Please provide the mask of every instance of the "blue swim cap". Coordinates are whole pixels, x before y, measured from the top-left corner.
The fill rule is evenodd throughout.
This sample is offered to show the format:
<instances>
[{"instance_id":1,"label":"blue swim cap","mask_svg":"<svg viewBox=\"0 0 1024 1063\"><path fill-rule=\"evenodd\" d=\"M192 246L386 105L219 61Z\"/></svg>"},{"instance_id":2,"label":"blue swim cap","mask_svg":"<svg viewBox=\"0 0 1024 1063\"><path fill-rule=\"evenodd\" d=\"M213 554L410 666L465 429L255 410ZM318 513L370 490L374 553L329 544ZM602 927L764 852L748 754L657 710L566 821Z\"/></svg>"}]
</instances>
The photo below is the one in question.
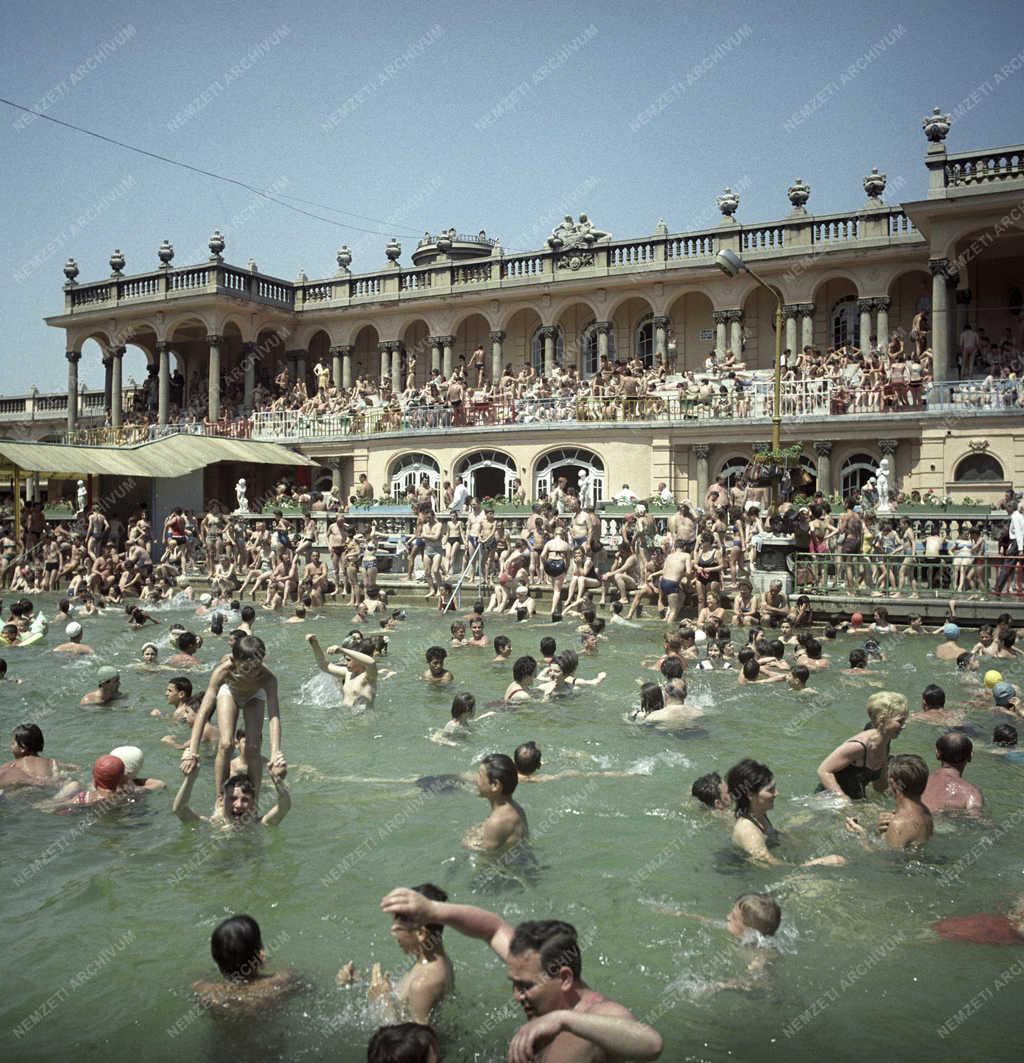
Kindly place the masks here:
<instances>
[{"instance_id":1,"label":"blue swim cap","mask_svg":"<svg viewBox=\"0 0 1024 1063\"><path fill-rule=\"evenodd\" d=\"M946 638L955 640L960 634L960 628L955 623L949 622L942 627L942 633Z\"/></svg>"},{"instance_id":2,"label":"blue swim cap","mask_svg":"<svg viewBox=\"0 0 1024 1063\"><path fill-rule=\"evenodd\" d=\"M995 684L992 691L996 705L1006 705L1014 697L1016 692L1014 686L1007 682L1003 681Z\"/></svg>"}]
</instances>

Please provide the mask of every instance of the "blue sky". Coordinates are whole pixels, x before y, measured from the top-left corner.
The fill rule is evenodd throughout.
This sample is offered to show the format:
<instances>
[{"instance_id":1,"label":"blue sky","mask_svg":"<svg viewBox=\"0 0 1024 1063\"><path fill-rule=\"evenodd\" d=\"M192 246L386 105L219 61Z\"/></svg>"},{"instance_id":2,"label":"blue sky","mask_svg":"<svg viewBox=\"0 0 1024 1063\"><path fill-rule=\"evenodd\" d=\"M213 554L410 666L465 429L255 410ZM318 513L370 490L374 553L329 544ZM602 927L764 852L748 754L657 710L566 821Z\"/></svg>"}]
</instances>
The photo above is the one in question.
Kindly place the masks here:
<instances>
[{"instance_id":1,"label":"blue sky","mask_svg":"<svg viewBox=\"0 0 1024 1063\"><path fill-rule=\"evenodd\" d=\"M673 232L717 223L716 197L727 184L743 189L738 219L754 223L787 213L786 187L799 175L812 186L811 211L851 210L864 202L861 179L874 165L889 173L889 201L925 195L923 116L935 105L962 112L946 143L951 151L1020 142L1024 91L1024 19L1016 2L805 4L546 2L328 2L88 3L7 0L0 15L0 94L56 118L283 195L318 219L268 203L247 190L135 154L0 106L4 239L0 247L0 310L4 326L2 393L65 387L64 335L41 321L62 308L63 261L74 255L83 281L105 278L115 246L125 252L128 273L154 268L161 239L174 242L177 265L204 258L211 229L227 230L227 260L290 279L303 267L311 278L330 275L340 243L354 249L353 270L380 268L389 236L401 239L404 263L422 231L449 227L501 235L506 248L538 247L561 214L586 211L597 226L621 237L649 233L663 216ZM98 386L103 374L95 350L83 359L82 378Z\"/></svg>"}]
</instances>

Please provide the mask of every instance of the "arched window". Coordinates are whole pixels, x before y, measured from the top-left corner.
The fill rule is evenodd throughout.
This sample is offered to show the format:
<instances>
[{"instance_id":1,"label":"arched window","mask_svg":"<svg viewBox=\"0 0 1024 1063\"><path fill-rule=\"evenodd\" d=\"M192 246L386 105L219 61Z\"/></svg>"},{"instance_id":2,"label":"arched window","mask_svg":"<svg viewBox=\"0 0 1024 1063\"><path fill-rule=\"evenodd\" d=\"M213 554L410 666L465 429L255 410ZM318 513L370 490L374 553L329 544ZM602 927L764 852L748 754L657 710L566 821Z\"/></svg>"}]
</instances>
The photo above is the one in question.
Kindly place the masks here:
<instances>
[{"instance_id":1,"label":"arched window","mask_svg":"<svg viewBox=\"0 0 1024 1063\"><path fill-rule=\"evenodd\" d=\"M858 493L871 477L875 476L878 461L868 454L856 454L849 457L842 465L840 476L840 496L845 499Z\"/></svg>"},{"instance_id":2,"label":"arched window","mask_svg":"<svg viewBox=\"0 0 1024 1063\"><path fill-rule=\"evenodd\" d=\"M404 498L409 492L414 491L422 477L426 477L432 489L436 491L440 484L440 468L437 462L426 454L413 452L402 456L392 463L390 477L391 496L395 498Z\"/></svg>"},{"instance_id":3,"label":"arched window","mask_svg":"<svg viewBox=\"0 0 1024 1063\"><path fill-rule=\"evenodd\" d=\"M452 474L463 479L471 496L481 500L485 498L508 499L512 495L517 474L517 468L514 460L503 452L495 450L480 450L467 455L456 463Z\"/></svg>"},{"instance_id":4,"label":"arched window","mask_svg":"<svg viewBox=\"0 0 1024 1063\"><path fill-rule=\"evenodd\" d=\"M580 448L568 447L548 452L538 460L534 474L534 497L539 498L548 495L559 478L564 477L567 482L567 487L578 490L580 474L585 471L590 479L590 492L595 502L601 500L605 495L604 489L605 475L603 460L594 452Z\"/></svg>"},{"instance_id":5,"label":"arched window","mask_svg":"<svg viewBox=\"0 0 1024 1063\"><path fill-rule=\"evenodd\" d=\"M582 375L584 379L588 379L596 374L600 366L598 350L598 335L595 321L592 321L584 330L580 338ZM615 341L614 332L610 330L608 336L608 356L610 362L615 360Z\"/></svg>"},{"instance_id":6,"label":"arched window","mask_svg":"<svg viewBox=\"0 0 1024 1063\"><path fill-rule=\"evenodd\" d=\"M533 369L538 376L544 375L544 343L541 326L536 329L531 340L531 357ZM556 326L555 347L555 363L560 366L564 365L564 333L561 326Z\"/></svg>"},{"instance_id":7,"label":"arched window","mask_svg":"<svg viewBox=\"0 0 1024 1063\"><path fill-rule=\"evenodd\" d=\"M954 482L961 483L972 483L999 482L1004 480L1004 471L1000 462L989 454L972 453L961 460L956 467L954 475Z\"/></svg>"},{"instance_id":8,"label":"arched window","mask_svg":"<svg viewBox=\"0 0 1024 1063\"><path fill-rule=\"evenodd\" d=\"M735 456L726 460L719 471L718 475L724 477L727 485L731 488L737 481L747 468L750 463L749 459L742 456Z\"/></svg>"},{"instance_id":9,"label":"arched window","mask_svg":"<svg viewBox=\"0 0 1024 1063\"><path fill-rule=\"evenodd\" d=\"M653 317L652 313L647 313L639 321L634 331L634 354L641 359L646 367L650 368L653 364L654 344L654 334Z\"/></svg>"},{"instance_id":10,"label":"arched window","mask_svg":"<svg viewBox=\"0 0 1024 1063\"><path fill-rule=\"evenodd\" d=\"M849 295L839 300L833 307L831 317L833 346L837 348L847 343L862 349L859 333L860 321L856 295Z\"/></svg>"}]
</instances>

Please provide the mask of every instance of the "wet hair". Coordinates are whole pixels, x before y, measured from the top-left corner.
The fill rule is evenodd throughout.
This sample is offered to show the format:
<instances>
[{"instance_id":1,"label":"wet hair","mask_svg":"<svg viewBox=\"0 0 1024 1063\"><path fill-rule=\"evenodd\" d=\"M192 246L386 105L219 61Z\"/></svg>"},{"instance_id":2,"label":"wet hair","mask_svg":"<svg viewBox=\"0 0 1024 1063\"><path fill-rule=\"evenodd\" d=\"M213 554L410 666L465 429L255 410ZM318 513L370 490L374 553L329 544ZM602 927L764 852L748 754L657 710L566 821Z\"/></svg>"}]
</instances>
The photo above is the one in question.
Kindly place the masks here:
<instances>
[{"instance_id":1,"label":"wet hair","mask_svg":"<svg viewBox=\"0 0 1024 1063\"><path fill-rule=\"evenodd\" d=\"M226 796L236 787L241 788L244 793L255 798L256 794L255 785L248 775L243 772L237 772L229 777L224 784L222 788L222 795ZM244 730L240 736L244 738Z\"/></svg>"},{"instance_id":2,"label":"wet hair","mask_svg":"<svg viewBox=\"0 0 1024 1063\"><path fill-rule=\"evenodd\" d=\"M492 783L499 783L503 796L511 796L514 792L518 783L518 772L513 759L502 753L493 753L483 757L480 763L484 766L488 780Z\"/></svg>"},{"instance_id":3,"label":"wet hair","mask_svg":"<svg viewBox=\"0 0 1024 1063\"><path fill-rule=\"evenodd\" d=\"M521 684L524 678L535 676L537 665L536 659L529 655L526 655L516 659L513 665L513 677L514 681Z\"/></svg>"},{"instance_id":4,"label":"wet hair","mask_svg":"<svg viewBox=\"0 0 1024 1063\"><path fill-rule=\"evenodd\" d=\"M210 629L213 635L220 635L223 633L224 625L224 616L220 612L216 612L212 615Z\"/></svg>"},{"instance_id":5,"label":"wet hair","mask_svg":"<svg viewBox=\"0 0 1024 1063\"><path fill-rule=\"evenodd\" d=\"M556 641L553 637L547 636L540 640L540 644L539 649L542 656L545 657L554 656L557 646Z\"/></svg>"},{"instance_id":6,"label":"wet hair","mask_svg":"<svg viewBox=\"0 0 1024 1063\"><path fill-rule=\"evenodd\" d=\"M508 948L509 955L521 955L529 951L537 951L543 974L550 978L556 977L562 967L567 967L575 979L580 979L582 968L582 959L575 926L558 920L526 921L516 926Z\"/></svg>"},{"instance_id":7,"label":"wet hair","mask_svg":"<svg viewBox=\"0 0 1024 1063\"><path fill-rule=\"evenodd\" d=\"M266 648L263 640L256 636L245 635L235 641L232 647L232 660L236 662L243 662L262 661L266 655Z\"/></svg>"},{"instance_id":8,"label":"wet hair","mask_svg":"<svg viewBox=\"0 0 1024 1063\"><path fill-rule=\"evenodd\" d=\"M757 660L753 658L744 662L742 669L742 673L745 679L749 681L756 680L760 674L761 669Z\"/></svg>"},{"instance_id":9,"label":"wet hair","mask_svg":"<svg viewBox=\"0 0 1024 1063\"><path fill-rule=\"evenodd\" d=\"M465 716L472 715L475 710L475 697L472 693L466 692L454 697L451 707L451 719L459 719Z\"/></svg>"},{"instance_id":10,"label":"wet hair","mask_svg":"<svg viewBox=\"0 0 1024 1063\"><path fill-rule=\"evenodd\" d=\"M664 689L666 698L670 697L676 700L685 701L688 690L686 680L681 677L668 680L664 685Z\"/></svg>"},{"instance_id":11,"label":"wet hair","mask_svg":"<svg viewBox=\"0 0 1024 1063\"><path fill-rule=\"evenodd\" d=\"M256 613L254 607L250 605L246 605L241 608L240 615L243 623L251 624L256 619Z\"/></svg>"},{"instance_id":12,"label":"wet hair","mask_svg":"<svg viewBox=\"0 0 1024 1063\"><path fill-rule=\"evenodd\" d=\"M880 691L871 695L867 700L866 711L871 725L876 728L881 722L907 714L907 700L902 694L894 692Z\"/></svg>"},{"instance_id":13,"label":"wet hair","mask_svg":"<svg viewBox=\"0 0 1024 1063\"><path fill-rule=\"evenodd\" d=\"M823 634L826 639L834 640L838 634L838 630L835 626L830 624L825 627L823 631Z\"/></svg>"},{"instance_id":14,"label":"wet hair","mask_svg":"<svg viewBox=\"0 0 1024 1063\"><path fill-rule=\"evenodd\" d=\"M513 757L518 772L522 775L530 775L537 771L541 764L541 751L534 741L528 741L516 747Z\"/></svg>"},{"instance_id":15,"label":"wet hair","mask_svg":"<svg viewBox=\"0 0 1024 1063\"><path fill-rule=\"evenodd\" d=\"M598 617L590 622L591 631L596 635L600 634L605 630L606 622L604 618Z\"/></svg>"},{"instance_id":16,"label":"wet hair","mask_svg":"<svg viewBox=\"0 0 1024 1063\"><path fill-rule=\"evenodd\" d=\"M792 665L790 672L791 676L799 682L803 687L808 682L810 675L810 670L804 665Z\"/></svg>"},{"instance_id":17,"label":"wet hair","mask_svg":"<svg viewBox=\"0 0 1024 1063\"><path fill-rule=\"evenodd\" d=\"M44 748L44 736L38 725L33 723L19 724L13 729L12 736L15 742L30 755L40 755Z\"/></svg>"},{"instance_id":18,"label":"wet hair","mask_svg":"<svg viewBox=\"0 0 1024 1063\"><path fill-rule=\"evenodd\" d=\"M436 1032L431 1026L413 1022L406 1022L398 1024L380 1026L370 1039L367 1050L367 1063L426 1063L439 1052Z\"/></svg>"},{"instance_id":19,"label":"wet hair","mask_svg":"<svg viewBox=\"0 0 1024 1063\"><path fill-rule=\"evenodd\" d=\"M969 651L965 651L957 656L955 663L959 671L966 671L970 670L970 666L974 659L974 655Z\"/></svg>"},{"instance_id":20,"label":"wet hair","mask_svg":"<svg viewBox=\"0 0 1024 1063\"><path fill-rule=\"evenodd\" d=\"M744 925L766 936L771 936L775 934L781 922L781 910L775 899L768 894L746 894L739 897L736 902L742 916Z\"/></svg>"},{"instance_id":21,"label":"wet hair","mask_svg":"<svg viewBox=\"0 0 1024 1063\"><path fill-rule=\"evenodd\" d=\"M263 947L259 925L251 916L243 914L229 917L221 921L214 929L211 936L211 954L221 973L227 978L234 981L249 981L254 978L262 964L260 953Z\"/></svg>"},{"instance_id":22,"label":"wet hair","mask_svg":"<svg viewBox=\"0 0 1024 1063\"><path fill-rule=\"evenodd\" d=\"M659 669L663 677L668 680L682 678L685 668L685 664L681 658L674 656L668 656L662 662Z\"/></svg>"},{"instance_id":23,"label":"wet hair","mask_svg":"<svg viewBox=\"0 0 1024 1063\"><path fill-rule=\"evenodd\" d=\"M178 650L184 653L191 654L194 650L198 648L198 640L196 635L188 631L184 631L177 637L176 644Z\"/></svg>"},{"instance_id":24,"label":"wet hair","mask_svg":"<svg viewBox=\"0 0 1024 1063\"><path fill-rule=\"evenodd\" d=\"M443 903L448 900L448 896L447 892L431 883L426 883L412 887L413 891L421 894L430 900ZM428 923L424 927L439 938L443 935L444 925L440 923Z\"/></svg>"},{"instance_id":25,"label":"wet hair","mask_svg":"<svg viewBox=\"0 0 1024 1063\"><path fill-rule=\"evenodd\" d=\"M191 680L184 676L177 676L168 680L168 685L176 689L187 698L191 697L193 692L193 686Z\"/></svg>"},{"instance_id":26,"label":"wet hair","mask_svg":"<svg viewBox=\"0 0 1024 1063\"><path fill-rule=\"evenodd\" d=\"M365 651L374 656L383 656L387 655L389 647L389 641L386 635L376 634L366 638L363 644Z\"/></svg>"},{"instance_id":27,"label":"wet hair","mask_svg":"<svg viewBox=\"0 0 1024 1063\"><path fill-rule=\"evenodd\" d=\"M732 767L727 774L726 781L728 790L735 804L734 813L737 819L749 814L751 796L771 783L774 775L766 765L749 758L745 758Z\"/></svg>"},{"instance_id":28,"label":"wet hair","mask_svg":"<svg viewBox=\"0 0 1024 1063\"><path fill-rule=\"evenodd\" d=\"M564 675L571 675L575 672L579 662L578 656L574 650L569 649L564 651L553 658L553 663L557 664L561 669Z\"/></svg>"},{"instance_id":29,"label":"wet hair","mask_svg":"<svg viewBox=\"0 0 1024 1063\"><path fill-rule=\"evenodd\" d=\"M425 660L429 663L431 660L438 659L443 662L447 656L447 652L443 647L435 645L428 648L425 652Z\"/></svg>"},{"instance_id":30,"label":"wet hair","mask_svg":"<svg viewBox=\"0 0 1024 1063\"><path fill-rule=\"evenodd\" d=\"M660 684L652 682L644 682L640 690L640 710L645 715L658 710L664 707L664 693Z\"/></svg>"},{"instance_id":31,"label":"wet hair","mask_svg":"<svg viewBox=\"0 0 1024 1063\"><path fill-rule=\"evenodd\" d=\"M927 766L922 758L915 754L897 754L890 758L888 773L891 781L904 796L915 798L920 798L924 791L927 784L929 773Z\"/></svg>"},{"instance_id":32,"label":"wet hair","mask_svg":"<svg viewBox=\"0 0 1024 1063\"><path fill-rule=\"evenodd\" d=\"M681 637L677 634L666 634L664 640L664 645L667 653L678 653L682 648L683 642Z\"/></svg>"},{"instance_id":33,"label":"wet hair","mask_svg":"<svg viewBox=\"0 0 1024 1063\"><path fill-rule=\"evenodd\" d=\"M450 626L450 632L454 637L458 631L465 633L466 623L461 620L455 620Z\"/></svg>"},{"instance_id":34,"label":"wet hair","mask_svg":"<svg viewBox=\"0 0 1024 1063\"><path fill-rule=\"evenodd\" d=\"M721 789L722 777L716 772L710 772L696 779L691 786L691 795L696 798L709 808L715 808L717 802L721 800Z\"/></svg>"},{"instance_id":35,"label":"wet hair","mask_svg":"<svg viewBox=\"0 0 1024 1063\"><path fill-rule=\"evenodd\" d=\"M849 663L851 668L867 668L868 664L868 655L865 649L861 648L852 650L849 655Z\"/></svg>"},{"instance_id":36,"label":"wet hair","mask_svg":"<svg viewBox=\"0 0 1024 1063\"><path fill-rule=\"evenodd\" d=\"M925 705L930 709L943 708L946 702L946 695L943 689L935 684L929 684L922 693L922 699Z\"/></svg>"},{"instance_id":37,"label":"wet hair","mask_svg":"<svg viewBox=\"0 0 1024 1063\"><path fill-rule=\"evenodd\" d=\"M493 640L493 647L496 654L511 648L511 641L508 636L502 635L497 635Z\"/></svg>"},{"instance_id":38,"label":"wet hair","mask_svg":"<svg viewBox=\"0 0 1024 1063\"><path fill-rule=\"evenodd\" d=\"M804 651L809 659L816 660L820 660L822 656L822 644L815 638L811 637L807 637L803 644Z\"/></svg>"},{"instance_id":39,"label":"wet hair","mask_svg":"<svg viewBox=\"0 0 1024 1063\"><path fill-rule=\"evenodd\" d=\"M741 665L756 659L756 654L753 648L749 646L745 646L740 649L737 654L737 660Z\"/></svg>"},{"instance_id":40,"label":"wet hair","mask_svg":"<svg viewBox=\"0 0 1024 1063\"><path fill-rule=\"evenodd\" d=\"M993 743L998 746L1009 747L1016 746L1018 739L1017 729L1013 725L1004 723L996 726L993 732Z\"/></svg>"},{"instance_id":41,"label":"wet hair","mask_svg":"<svg viewBox=\"0 0 1024 1063\"><path fill-rule=\"evenodd\" d=\"M937 739L935 748L942 762L954 765L964 765L970 760L973 752L973 743L968 736L958 731L951 731L942 735Z\"/></svg>"}]
</instances>

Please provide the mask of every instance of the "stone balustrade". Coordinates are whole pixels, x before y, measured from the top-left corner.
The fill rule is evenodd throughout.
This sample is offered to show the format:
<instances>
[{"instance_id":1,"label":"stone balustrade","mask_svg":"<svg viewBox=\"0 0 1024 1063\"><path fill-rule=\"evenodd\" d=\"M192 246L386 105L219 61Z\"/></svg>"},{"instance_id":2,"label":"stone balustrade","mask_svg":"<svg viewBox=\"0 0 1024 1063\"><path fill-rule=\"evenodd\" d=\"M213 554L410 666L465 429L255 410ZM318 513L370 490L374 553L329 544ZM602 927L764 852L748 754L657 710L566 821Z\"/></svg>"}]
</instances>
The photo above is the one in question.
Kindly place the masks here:
<instances>
[{"instance_id":1,"label":"stone balustrade","mask_svg":"<svg viewBox=\"0 0 1024 1063\"><path fill-rule=\"evenodd\" d=\"M1009 147L945 155L944 176L945 187L959 188L991 183L998 183L1024 179L1024 146L1019 145Z\"/></svg>"},{"instance_id":2,"label":"stone balustrade","mask_svg":"<svg viewBox=\"0 0 1024 1063\"><path fill-rule=\"evenodd\" d=\"M68 410L68 392L42 393L36 392L18 396L0 397L0 425L30 421L59 420L66 419ZM106 412L105 394L103 390L92 391L84 390L79 395L78 413L81 418L103 418ZM138 388L130 387L123 389L124 408L130 408Z\"/></svg>"}]
</instances>

